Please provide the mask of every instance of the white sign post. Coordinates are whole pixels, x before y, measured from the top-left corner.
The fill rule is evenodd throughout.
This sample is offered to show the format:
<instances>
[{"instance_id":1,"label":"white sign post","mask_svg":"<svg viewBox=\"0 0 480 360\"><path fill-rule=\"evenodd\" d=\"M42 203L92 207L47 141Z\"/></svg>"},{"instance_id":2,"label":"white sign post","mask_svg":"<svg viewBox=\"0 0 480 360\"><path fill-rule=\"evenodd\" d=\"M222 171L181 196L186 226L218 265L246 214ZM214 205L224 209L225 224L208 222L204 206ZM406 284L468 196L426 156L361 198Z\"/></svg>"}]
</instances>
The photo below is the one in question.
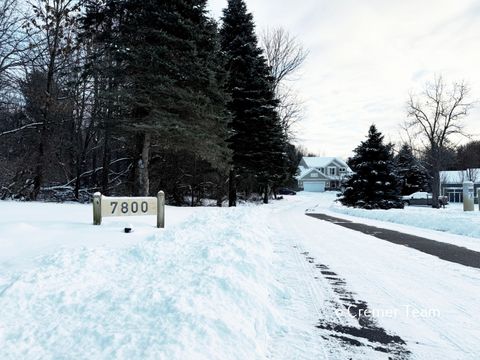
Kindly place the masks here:
<instances>
[{"instance_id":1,"label":"white sign post","mask_svg":"<svg viewBox=\"0 0 480 360\"><path fill-rule=\"evenodd\" d=\"M101 225L103 217L108 217L131 216L157 215L157 228L165 228L165 195L163 191L159 191L156 197L107 197L98 192L93 195L93 221L94 225Z\"/></svg>"},{"instance_id":2,"label":"white sign post","mask_svg":"<svg viewBox=\"0 0 480 360\"><path fill-rule=\"evenodd\" d=\"M480 210L480 188L478 189L477 190L477 201L479 208L479 212Z\"/></svg>"},{"instance_id":3,"label":"white sign post","mask_svg":"<svg viewBox=\"0 0 480 360\"><path fill-rule=\"evenodd\" d=\"M473 211L475 210L474 199L474 183L470 181L465 181L463 184L463 203L464 211L468 212L469 211Z\"/></svg>"}]
</instances>

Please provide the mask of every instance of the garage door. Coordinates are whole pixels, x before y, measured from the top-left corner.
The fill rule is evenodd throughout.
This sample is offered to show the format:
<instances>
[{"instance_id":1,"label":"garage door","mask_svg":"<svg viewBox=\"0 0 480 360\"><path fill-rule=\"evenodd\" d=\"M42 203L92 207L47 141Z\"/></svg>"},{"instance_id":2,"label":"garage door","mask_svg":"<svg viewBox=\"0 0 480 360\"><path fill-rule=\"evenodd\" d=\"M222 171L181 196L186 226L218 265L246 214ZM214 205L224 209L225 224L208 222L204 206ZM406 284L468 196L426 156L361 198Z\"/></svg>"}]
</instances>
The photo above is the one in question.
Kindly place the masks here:
<instances>
[{"instance_id":1,"label":"garage door","mask_svg":"<svg viewBox=\"0 0 480 360\"><path fill-rule=\"evenodd\" d=\"M325 190L325 182L304 182L304 191L309 192L324 192Z\"/></svg>"}]
</instances>

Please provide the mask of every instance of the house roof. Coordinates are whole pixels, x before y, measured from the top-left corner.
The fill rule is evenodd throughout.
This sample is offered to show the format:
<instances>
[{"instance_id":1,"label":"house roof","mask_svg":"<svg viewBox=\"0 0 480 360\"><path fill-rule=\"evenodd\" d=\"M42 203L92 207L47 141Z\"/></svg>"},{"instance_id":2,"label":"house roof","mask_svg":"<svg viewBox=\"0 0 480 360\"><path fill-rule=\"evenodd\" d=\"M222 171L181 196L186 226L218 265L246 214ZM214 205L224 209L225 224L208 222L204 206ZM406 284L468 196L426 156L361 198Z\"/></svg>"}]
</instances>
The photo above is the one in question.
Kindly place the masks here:
<instances>
[{"instance_id":1,"label":"house roof","mask_svg":"<svg viewBox=\"0 0 480 360\"><path fill-rule=\"evenodd\" d=\"M297 179L299 179L306 175L307 172L311 170L308 168L302 167L304 166L299 166L299 172L297 172L298 176L297 174Z\"/></svg>"},{"instance_id":2,"label":"house roof","mask_svg":"<svg viewBox=\"0 0 480 360\"><path fill-rule=\"evenodd\" d=\"M332 162L336 162L339 166L344 167L347 169L347 173L352 173L352 171L346 163L345 161L340 158L336 157L303 157L303 159L308 168L324 168L331 164Z\"/></svg>"},{"instance_id":3,"label":"house roof","mask_svg":"<svg viewBox=\"0 0 480 360\"><path fill-rule=\"evenodd\" d=\"M475 183L480 184L480 168L475 168L477 169L460 170L448 171L444 171L440 172L440 179L441 183L446 184L463 184L464 181L472 181Z\"/></svg>"},{"instance_id":4,"label":"house roof","mask_svg":"<svg viewBox=\"0 0 480 360\"><path fill-rule=\"evenodd\" d=\"M315 168L328 166L332 161L337 160L337 161L342 163L343 166L344 162L341 160L337 158L333 157L304 157L303 159L309 168L315 167Z\"/></svg>"},{"instance_id":5,"label":"house roof","mask_svg":"<svg viewBox=\"0 0 480 360\"><path fill-rule=\"evenodd\" d=\"M309 174L313 172L316 172L321 176L317 179L320 180L325 180L329 178L323 174L318 170L315 168L309 168L311 169L306 169L300 173L300 175L296 178L299 180L301 180Z\"/></svg>"}]
</instances>

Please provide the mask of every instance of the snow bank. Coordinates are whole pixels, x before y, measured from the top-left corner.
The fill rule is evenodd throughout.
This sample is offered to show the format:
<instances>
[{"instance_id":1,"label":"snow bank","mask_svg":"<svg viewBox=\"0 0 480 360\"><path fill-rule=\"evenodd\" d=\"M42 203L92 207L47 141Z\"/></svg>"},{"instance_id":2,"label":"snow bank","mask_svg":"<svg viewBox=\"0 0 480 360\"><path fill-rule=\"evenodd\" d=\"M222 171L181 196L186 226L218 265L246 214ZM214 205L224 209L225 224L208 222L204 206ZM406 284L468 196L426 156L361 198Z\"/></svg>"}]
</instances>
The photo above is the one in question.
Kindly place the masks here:
<instances>
[{"instance_id":1,"label":"snow bank","mask_svg":"<svg viewBox=\"0 0 480 360\"><path fill-rule=\"evenodd\" d=\"M407 225L471 237L480 238L480 212L463 212L463 208L457 204L451 204L445 209L435 209L427 207L418 207L410 206L403 209L392 209L387 211L381 210L368 210L345 207L337 203L328 207L331 211L342 214L371 219L384 221Z\"/></svg>"},{"instance_id":2,"label":"snow bank","mask_svg":"<svg viewBox=\"0 0 480 360\"><path fill-rule=\"evenodd\" d=\"M299 198L310 201L315 205L305 210L311 213L321 212L326 213L332 212L333 213L397 224L406 225L412 227L407 231L415 235L417 232L414 228L431 230L473 238L480 238L480 213L476 207L474 212L463 212L463 204L450 204L444 209L434 209L430 207L420 206L407 206L403 209L377 210L369 210L346 207L335 201L338 198L336 192L316 193L310 193L300 192Z\"/></svg>"},{"instance_id":3,"label":"snow bank","mask_svg":"<svg viewBox=\"0 0 480 360\"><path fill-rule=\"evenodd\" d=\"M122 237L118 227L89 228L83 235L94 232L101 233L113 246L76 246L45 254L37 259L25 270L3 264L0 278L0 359L36 358L49 359L55 358L178 359L261 359L267 357L269 336L283 327L269 295L275 291L277 284L273 277L271 263L274 257L268 230L263 230L266 219L252 208L230 210L222 209L203 209L202 213L195 213L179 224L162 231L136 224L136 231L142 239L119 247L113 245ZM50 232L52 243L78 237L78 226L86 230L86 224L73 224L70 219L59 232ZM34 226L27 223L13 225L18 234L35 236ZM2 244L13 235L0 238ZM3 231L9 228L4 221ZM75 205L63 206L64 210Z\"/></svg>"},{"instance_id":4,"label":"snow bank","mask_svg":"<svg viewBox=\"0 0 480 360\"><path fill-rule=\"evenodd\" d=\"M199 208L166 208L167 229L155 229L155 217L126 218L108 218L101 227L91 226L91 206L0 202L0 359L299 359L386 359L390 355L368 345L356 346L344 342L337 332L315 327L319 320L352 325L349 319L338 314L344 300L318 265L324 265L334 272L355 299L365 301L371 309L399 309L399 317L375 319L385 330L402 338L414 359L477 359L480 318L477 311L480 276L478 270L441 260L433 256L306 216L305 209L312 209L333 214L335 193L320 194L299 194L266 206L243 206L235 209ZM406 305L419 309L439 309L440 317L418 318L409 316L402 311ZM466 237L410 227L412 234L427 232L454 239L464 245ZM412 207L404 211L439 214L443 211ZM121 231L129 222L135 230L126 235ZM408 226L383 222L392 228ZM366 223L381 222L363 218Z\"/></svg>"}]
</instances>

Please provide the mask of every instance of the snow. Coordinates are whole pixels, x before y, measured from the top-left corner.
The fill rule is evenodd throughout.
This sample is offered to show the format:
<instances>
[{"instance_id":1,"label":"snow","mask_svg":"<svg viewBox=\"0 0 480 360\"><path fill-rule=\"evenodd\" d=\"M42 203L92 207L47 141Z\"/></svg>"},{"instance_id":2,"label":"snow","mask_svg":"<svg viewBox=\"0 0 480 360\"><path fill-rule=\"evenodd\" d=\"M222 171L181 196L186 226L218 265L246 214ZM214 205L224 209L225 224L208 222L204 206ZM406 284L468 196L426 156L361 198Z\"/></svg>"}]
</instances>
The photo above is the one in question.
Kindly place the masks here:
<instances>
[{"instance_id":1,"label":"snow","mask_svg":"<svg viewBox=\"0 0 480 360\"><path fill-rule=\"evenodd\" d=\"M83 247L92 248L104 246L113 247L127 247L141 240L153 235L152 229L156 224L155 217L109 218L103 219L103 224L101 228L91 226L92 216L92 206L73 204L31 203L11 202L0 202L0 270L5 265L16 268L29 263L36 257L56 252L60 248L79 248ZM167 207L166 216L170 226L184 221L196 209ZM128 235L118 231L132 224L134 228L134 233Z\"/></svg>"},{"instance_id":2,"label":"snow","mask_svg":"<svg viewBox=\"0 0 480 360\"><path fill-rule=\"evenodd\" d=\"M325 167L329 165L335 160L340 163L346 167L347 166L344 161L338 158L332 157L303 157L303 159L309 168L318 168Z\"/></svg>"},{"instance_id":3,"label":"snow","mask_svg":"<svg viewBox=\"0 0 480 360\"><path fill-rule=\"evenodd\" d=\"M477 184L480 184L480 179L478 178L480 174L480 169L476 168L465 170L441 171L440 174L440 178L443 184L463 184L464 181L472 181Z\"/></svg>"},{"instance_id":4,"label":"snow","mask_svg":"<svg viewBox=\"0 0 480 360\"><path fill-rule=\"evenodd\" d=\"M0 358L57 358L88 358L155 359L159 358L190 359L231 359L263 358L267 350L267 329L279 327L267 289L274 288L268 269L273 253L263 231L261 236L249 228L251 212L247 206L240 212L225 211L204 208L200 211L167 208L168 230L158 230L153 227L155 220L150 217L131 221L135 230L132 236L121 233L125 222L115 221L98 228L90 225L90 207L74 205L62 205L2 203L1 212L11 220L2 220L2 247L11 251L1 252L0 303ZM13 264L23 251L29 258L34 253L43 254L19 269ZM14 215L37 214L38 218L30 225L23 221L12 226ZM3 230L11 228L6 237Z\"/></svg>"},{"instance_id":5,"label":"snow","mask_svg":"<svg viewBox=\"0 0 480 360\"><path fill-rule=\"evenodd\" d=\"M367 302L380 326L405 340L412 359L476 359L480 349L480 316L477 310L480 291L480 271L444 261L432 256L305 216L306 208L333 212L333 194L301 193L266 206L243 206L236 208L166 208L166 229L155 229L155 217L123 218L108 218L100 228L92 225L91 206L71 204L52 204L0 202L0 359L266 359L387 359L392 356L367 346L348 346L326 330L315 328L319 321L337 322L358 327L345 311L341 312L341 299L316 266L323 263L344 279L347 287L357 298ZM431 315L419 317L406 309L435 310ZM382 316L382 310L397 310L394 317ZM121 232L127 224L134 228L132 235ZM458 236L456 241L472 242L477 240ZM416 229L441 236L446 234L427 230ZM306 261L307 251L312 260Z\"/></svg>"},{"instance_id":6,"label":"snow","mask_svg":"<svg viewBox=\"0 0 480 360\"><path fill-rule=\"evenodd\" d=\"M333 203L335 196L334 194L326 194L317 205L317 210L330 211L333 216L346 215L385 222L405 225L416 228L433 230L461 236L476 238L480 238L480 212L477 205L474 212L463 212L463 204L454 203L447 205L445 209L435 209L425 206L407 206L403 209L391 209L387 211L381 210L369 210L345 207L338 203ZM410 232L415 230L411 228L407 230ZM387 228L392 228L388 224Z\"/></svg>"}]
</instances>

